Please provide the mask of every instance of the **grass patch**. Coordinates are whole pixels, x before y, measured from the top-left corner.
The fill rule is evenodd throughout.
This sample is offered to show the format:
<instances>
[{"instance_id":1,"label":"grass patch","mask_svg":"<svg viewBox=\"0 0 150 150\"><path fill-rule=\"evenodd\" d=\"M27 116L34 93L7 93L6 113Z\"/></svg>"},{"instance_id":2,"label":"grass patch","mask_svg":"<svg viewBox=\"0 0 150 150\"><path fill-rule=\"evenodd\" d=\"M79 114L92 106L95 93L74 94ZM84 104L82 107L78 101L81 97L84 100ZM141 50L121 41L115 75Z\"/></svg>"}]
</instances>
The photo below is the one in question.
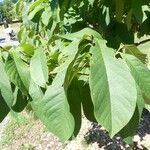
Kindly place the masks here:
<instances>
[{"instance_id":1,"label":"grass patch","mask_svg":"<svg viewBox=\"0 0 150 150\"><path fill-rule=\"evenodd\" d=\"M28 112L27 110L22 113L18 114L14 113L9 116L9 121L4 131L4 136L2 137L0 150L28 150L43 149L41 150L49 149L53 150L60 149L60 150L65 148L64 147L65 145L60 142L59 143L59 139L51 133L45 128L41 122L29 108L28 107Z\"/></svg>"},{"instance_id":2,"label":"grass patch","mask_svg":"<svg viewBox=\"0 0 150 150\"><path fill-rule=\"evenodd\" d=\"M29 144L25 144L23 145L18 149L21 150L34 150L34 146L33 146Z\"/></svg>"},{"instance_id":3,"label":"grass patch","mask_svg":"<svg viewBox=\"0 0 150 150\"><path fill-rule=\"evenodd\" d=\"M2 148L8 146L12 144L14 140L18 139L24 135L24 133L28 132L28 131L31 127L33 123L33 119L31 115L29 114L28 116L27 114L23 112L24 113L17 114L13 112L12 111L9 115L9 120L4 130L2 138L0 142L0 148Z\"/></svg>"}]
</instances>

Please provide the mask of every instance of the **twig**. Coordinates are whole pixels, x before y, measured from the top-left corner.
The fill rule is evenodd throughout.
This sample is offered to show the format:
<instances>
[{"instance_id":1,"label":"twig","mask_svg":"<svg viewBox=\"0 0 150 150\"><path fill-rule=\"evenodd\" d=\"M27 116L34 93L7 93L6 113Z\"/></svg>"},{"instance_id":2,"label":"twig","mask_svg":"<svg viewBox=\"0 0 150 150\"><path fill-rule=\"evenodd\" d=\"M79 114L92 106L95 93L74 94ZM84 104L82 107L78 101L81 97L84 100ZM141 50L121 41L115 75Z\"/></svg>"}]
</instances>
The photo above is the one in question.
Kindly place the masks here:
<instances>
[{"instance_id":1,"label":"twig","mask_svg":"<svg viewBox=\"0 0 150 150\"><path fill-rule=\"evenodd\" d=\"M135 43L136 46L138 46L142 44L146 44L145 43L150 41L150 39L145 39L147 40L144 40L138 43Z\"/></svg>"}]
</instances>

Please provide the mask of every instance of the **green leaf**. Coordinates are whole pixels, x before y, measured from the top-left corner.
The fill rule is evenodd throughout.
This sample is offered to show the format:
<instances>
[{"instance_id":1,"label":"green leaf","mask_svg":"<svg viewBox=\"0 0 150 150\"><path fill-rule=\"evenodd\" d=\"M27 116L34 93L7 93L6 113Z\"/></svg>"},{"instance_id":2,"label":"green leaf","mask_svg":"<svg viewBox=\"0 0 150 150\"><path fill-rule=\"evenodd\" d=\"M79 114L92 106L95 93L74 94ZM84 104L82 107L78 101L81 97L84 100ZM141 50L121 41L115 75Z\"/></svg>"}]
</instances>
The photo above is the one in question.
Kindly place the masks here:
<instances>
[{"instance_id":1,"label":"green leaf","mask_svg":"<svg viewBox=\"0 0 150 150\"><path fill-rule=\"evenodd\" d=\"M26 106L27 106L28 102L27 97L23 96L22 92L17 88L16 87L15 96L15 101L13 107L12 105L12 110L16 112L20 112L23 111Z\"/></svg>"},{"instance_id":2,"label":"green leaf","mask_svg":"<svg viewBox=\"0 0 150 150\"><path fill-rule=\"evenodd\" d=\"M23 83L17 70L16 64L15 63L13 59L9 56L8 57L5 63L5 69L7 73L7 75L8 75L11 82L20 89L23 93L27 93L27 91Z\"/></svg>"},{"instance_id":3,"label":"green leaf","mask_svg":"<svg viewBox=\"0 0 150 150\"><path fill-rule=\"evenodd\" d=\"M70 67L73 66L74 62L77 57L78 53L78 50L79 40L75 41L73 41L69 46L71 49L70 50L74 51L74 55L72 54L68 60L65 67L60 70L57 74L52 83L48 88L43 98L41 100L41 95L38 95L39 88L36 87L37 92L33 90L35 86L31 86L30 93L31 97L33 97L32 105L36 113L36 114L43 122L50 131L59 137L61 141L65 141L71 137L74 131L74 119L71 113L70 114L70 109L67 98L67 94L68 88L72 80L72 73L71 75L69 71L71 71ZM64 86L63 88L63 84L65 84ZM33 96L32 95L33 92Z\"/></svg>"},{"instance_id":4,"label":"green leaf","mask_svg":"<svg viewBox=\"0 0 150 150\"><path fill-rule=\"evenodd\" d=\"M42 91L38 85L34 83L32 79L31 80L29 89L29 93L31 97L33 100L31 103L32 104L33 102L33 108L35 104L35 107L37 102L38 104L38 100L41 100L42 99L44 95Z\"/></svg>"},{"instance_id":5,"label":"green leaf","mask_svg":"<svg viewBox=\"0 0 150 150\"><path fill-rule=\"evenodd\" d=\"M21 11L23 7L23 0L18 0L16 4L16 8L15 6L16 10L16 13L19 17L21 15Z\"/></svg>"},{"instance_id":6,"label":"green leaf","mask_svg":"<svg viewBox=\"0 0 150 150\"><path fill-rule=\"evenodd\" d=\"M34 9L40 5L44 3L42 2L46 2L48 0L37 0L30 6L29 11L30 11Z\"/></svg>"},{"instance_id":7,"label":"green leaf","mask_svg":"<svg viewBox=\"0 0 150 150\"><path fill-rule=\"evenodd\" d=\"M131 119L127 125L119 132L119 134L123 139L123 140L129 144L132 144L133 142L133 138L136 133L140 120L144 106L144 99L143 99L141 91L139 87L138 86L137 84L137 92L138 90L137 97L137 102L135 111Z\"/></svg>"},{"instance_id":8,"label":"green leaf","mask_svg":"<svg viewBox=\"0 0 150 150\"><path fill-rule=\"evenodd\" d=\"M133 9L129 10L125 19L125 22L127 26L129 32L130 28L131 30L132 24L132 10Z\"/></svg>"},{"instance_id":9,"label":"green leaf","mask_svg":"<svg viewBox=\"0 0 150 150\"><path fill-rule=\"evenodd\" d=\"M35 9L29 13L28 17L29 19L30 20L34 22L38 22L41 16L43 11L44 11L44 6L40 5L40 6L35 7Z\"/></svg>"},{"instance_id":10,"label":"green leaf","mask_svg":"<svg viewBox=\"0 0 150 150\"><path fill-rule=\"evenodd\" d=\"M17 34L17 38L20 43L24 43L26 41L27 37L26 32L26 28L22 26L21 25L19 32Z\"/></svg>"},{"instance_id":11,"label":"green leaf","mask_svg":"<svg viewBox=\"0 0 150 150\"><path fill-rule=\"evenodd\" d=\"M75 62L76 58L77 58L79 53L78 48L80 40L81 39L77 39L72 42L62 50L62 55L68 56L66 57L69 58L52 72L57 73L61 72L66 72L68 69L68 73L71 74L71 70ZM56 80L57 84L58 85L62 85L64 81L65 75L65 73L64 73L63 76L60 74L61 76L61 78L58 76L59 79L61 79L61 81L56 78L53 82L55 82ZM65 80L66 82L68 86L69 84L67 82L71 82L70 77L73 78L73 76L69 75L68 74L69 79L66 78Z\"/></svg>"},{"instance_id":12,"label":"green leaf","mask_svg":"<svg viewBox=\"0 0 150 150\"><path fill-rule=\"evenodd\" d=\"M9 108L1 94L0 92L0 124L7 115L10 111L10 108Z\"/></svg>"},{"instance_id":13,"label":"green leaf","mask_svg":"<svg viewBox=\"0 0 150 150\"><path fill-rule=\"evenodd\" d=\"M88 28L85 28L77 32L69 34L61 35L58 36L61 37L65 39L72 40L72 41L76 39L80 39L84 36L91 36L92 38L92 36L96 38L102 39L101 35L99 33L92 29Z\"/></svg>"},{"instance_id":14,"label":"green leaf","mask_svg":"<svg viewBox=\"0 0 150 150\"><path fill-rule=\"evenodd\" d=\"M13 58L15 63L16 68L21 79L21 80L23 83L27 91L29 90L30 82L30 75L29 68L28 64L24 62L21 58L21 56L20 56L18 51L16 50L17 51L12 51Z\"/></svg>"},{"instance_id":15,"label":"green leaf","mask_svg":"<svg viewBox=\"0 0 150 150\"><path fill-rule=\"evenodd\" d=\"M65 94L63 87L58 88L57 86L51 85L53 86L49 86L43 98L44 99L38 99L38 106L35 111L40 119L41 119L48 129L53 133L59 137L61 141L65 141L69 139L73 133L74 129L74 121L73 117L70 112L69 107Z\"/></svg>"},{"instance_id":16,"label":"green leaf","mask_svg":"<svg viewBox=\"0 0 150 150\"><path fill-rule=\"evenodd\" d=\"M81 86L80 89L82 97L82 105L84 114L86 118L92 122L97 122L95 117L94 114L94 107L91 97L90 93L89 84L86 83L86 85L83 81L82 85L79 86Z\"/></svg>"},{"instance_id":17,"label":"green leaf","mask_svg":"<svg viewBox=\"0 0 150 150\"><path fill-rule=\"evenodd\" d=\"M71 4L73 0L57 0L59 1L60 13L61 18L63 19L64 15L68 10L71 5Z\"/></svg>"},{"instance_id":18,"label":"green leaf","mask_svg":"<svg viewBox=\"0 0 150 150\"><path fill-rule=\"evenodd\" d=\"M116 18L117 22L121 23L123 18L124 6L124 0L115 0L116 2Z\"/></svg>"},{"instance_id":19,"label":"green leaf","mask_svg":"<svg viewBox=\"0 0 150 150\"><path fill-rule=\"evenodd\" d=\"M43 24L46 26L48 26L51 16L51 11L50 7L46 7L44 12L43 12L41 17L42 19Z\"/></svg>"},{"instance_id":20,"label":"green leaf","mask_svg":"<svg viewBox=\"0 0 150 150\"><path fill-rule=\"evenodd\" d=\"M32 58L31 57L30 65L30 69L31 77L36 84L42 87L45 87L47 82L48 82L48 68L47 63L46 56L43 49L42 48L38 48L35 52Z\"/></svg>"},{"instance_id":21,"label":"green leaf","mask_svg":"<svg viewBox=\"0 0 150 150\"><path fill-rule=\"evenodd\" d=\"M13 104L14 98L13 94L9 80L9 79L6 72L4 68L4 65L2 60L1 53L0 54L0 72L1 70L0 75L0 88L1 94L4 99L9 107L11 107Z\"/></svg>"},{"instance_id":22,"label":"green leaf","mask_svg":"<svg viewBox=\"0 0 150 150\"><path fill-rule=\"evenodd\" d=\"M146 59L146 54L142 53L135 45L126 45L123 47L125 51L125 53L130 54L136 57L144 63L145 63L147 58Z\"/></svg>"},{"instance_id":23,"label":"green leaf","mask_svg":"<svg viewBox=\"0 0 150 150\"><path fill-rule=\"evenodd\" d=\"M75 122L74 132L73 135L76 136L77 136L78 132L79 133L81 126L81 117L82 119L81 112L81 98L82 100L80 89L81 86L79 81L78 81L76 77L72 80L72 81L68 89L67 93L67 97L70 108L70 111L74 118Z\"/></svg>"},{"instance_id":24,"label":"green leaf","mask_svg":"<svg viewBox=\"0 0 150 150\"><path fill-rule=\"evenodd\" d=\"M21 48L22 48L24 53L30 56L32 56L34 53L34 48L35 50L34 46L33 46L30 44L29 44L23 43L25 44L21 44Z\"/></svg>"},{"instance_id":25,"label":"green leaf","mask_svg":"<svg viewBox=\"0 0 150 150\"><path fill-rule=\"evenodd\" d=\"M135 17L136 18L138 23L141 24L143 19L142 5L143 1L144 0L138 0L138 3L137 0L132 0L132 7L133 13Z\"/></svg>"},{"instance_id":26,"label":"green leaf","mask_svg":"<svg viewBox=\"0 0 150 150\"><path fill-rule=\"evenodd\" d=\"M71 98L73 93L68 94L68 90L69 86L75 75L76 75L75 70L72 72L73 67L76 60L80 52L80 49L78 49L79 44L80 40L76 40L71 43L66 47L70 47L71 54L65 63L66 64L57 74L52 83L48 88L43 98L35 100L33 98L32 104L37 115L43 122L47 127L47 128L61 139L61 141L64 141L68 139L73 135L71 134L75 134L78 132L80 125L76 126L74 124L74 119L71 113L71 111L74 115L74 111L70 109L73 107L72 104L74 100L71 101L70 106L69 106L67 98L67 95L69 96L69 99ZM75 120L80 122L76 115ZM80 94L79 93L78 89L76 89L76 93ZM40 96L35 96L38 97Z\"/></svg>"},{"instance_id":27,"label":"green leaf","mask_svg":"<svg viewBox=\"0 0 150 150\"><path fill-rule=\"evenodd\" d=\"M146 103L150 104L150 71L140 60L133 56L125 54L127 55L124 56L127 63L130 68L132 74L136 82L140 88L145 99Z\"/></svg>"},{"instance_id":28,"label":"green leaf","mask_svg":"<svg viewBox=\"0 0 150 150\"><path fill-rule=\"evenodd\" d=\"M137 94L135 81L131 75L129 70L126 64L121 60L115 58L114 55L113 50L107 47L104 40L100 40L96 39L95 42L95 46L91 48L92 58L91 57L90 68L90 85L91 95L94 106L94 108L95 116L98 122L108 130L111 136L115 135L117 133L128 123L132 116L135 110L136 104Z\"/></svg>"},{"instance_id":29,"label":"green leaf","mask_svg":"<svg viewBox=\"0 0 150 150\"><path fill-rule=\"evenodd\" d=\"M145 103L145 107L150 113L150 105L146 104Z\"/></svg>"}]
</instances>

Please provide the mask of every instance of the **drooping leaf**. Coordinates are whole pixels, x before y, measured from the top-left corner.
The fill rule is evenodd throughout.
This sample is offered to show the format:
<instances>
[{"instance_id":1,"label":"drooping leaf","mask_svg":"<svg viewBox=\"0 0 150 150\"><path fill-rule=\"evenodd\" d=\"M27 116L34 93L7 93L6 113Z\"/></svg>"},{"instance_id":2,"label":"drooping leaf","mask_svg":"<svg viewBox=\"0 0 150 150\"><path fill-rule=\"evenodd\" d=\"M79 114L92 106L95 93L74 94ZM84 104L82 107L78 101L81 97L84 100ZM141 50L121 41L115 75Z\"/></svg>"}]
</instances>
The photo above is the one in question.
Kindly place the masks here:
<instances>
[{"instance_id":1,"label":"drooping leaf","mask_svg":"<svg viewBox=\"0 0 150 150\"><path fill-rule=\"evenodd\" d=\"M35 111L36 115L40 118L49 130L60 138L61 141L65 141L71 137L74 131L74 119L71 113L70 114L70 109L67 98L67 91L70 84L71 83L70 79L70 72L68 71L71 71L69 66L74 66L73 65L73 61L74 62L78 54L78 51L79 39L77 43L77 41L72 42L70 45L72 45L72 49L69 49L73 51L74 51L74 55L71 55L66 64L65 68L62 68L57 74L52 83L53 84L49 86L43 98L41 100L41 96L37 94L36 91L34 92L34 85L31 89L33 90L30 90L30 93L31 97L33 92L34 93L36 93L36 94L33 94L34 95L32 103L32 106ZM63 85L66 80L67 81L65 84L63 88ZM37 89L38 92L39 90L39 88L35 88ZM75 44L76 46L73 45Z\"/></svg>"},{"instance_id":2,"label":"drooping leaf","mask_svg":"<svg viewBox=\"0 0 150 150\"><path fill-rule=\"evenodd\" d=\"M76 136L77 136L80 130L81 126L81 121L82 117L81 112L81 103L82 99L80 90L80 86L81 86L78 80L76 79L78 78L74 78L71 83L71 84L68 89L67 93L67 97L70 108L70 111L73 116L75 121L75 125L73 135Z\"/></svg>"},{"instance_id":3,"label":"drooping leaf","mask_svg":"<svg viewBox=\"0 0 150 150\"><path fill-rule=\"evenodd\" d=\"M97 122L95 118L94 112L94 108L90 93L89 84L81 83L83 84L79 86L81 86L80 89L82 97L82 106L85 117L89 120L93 122Z\"/></svg>"},{"instance_id":4,"label":"drooping leaf","mask_svg":"<svg viewBox=\"0 0 150 150\"><path fill-rule=\"evenodd\" d=\"M20 112L23 111L26 106L27 106L28 102L27 97L23 96L22 92L17 88L16 87L15 96L15 101L13 107L12 105L12 110L16 112Z\"/></svg>"},{"instance_id":5,"label":"drooping leaf","mask_svg":"<svg viewBox=\"0 0 150 150\"><path fill-rule=\"evenodd\" d=\"M21 56L20 56L18 51L12 51L13 58L15 63L16 68L21 79L21 80L23 83L27 91L29 90L30 82L30 75L29 68L28 64L24 62L21 58Z\"/></svg>"},{"instance_id":6,"label":"drooping leaf","mask_svg":"<svg viewBox=\"0 0 150 150\"><path fill-rule=\"evenodd\" d=\"M144 63L145 63L147 58L146 59L146 54L142 53L135 45L125 45L124 47L125 53L130 54L136 57Z\"/></svg>"},{"instance_id":7,"label":"drooping leaf","mask_svg":"<svg viewBox=\"0 0 150 150\"><path fill-rule=\"evenodd\" d=\"M10 111L10 108L9 108L1 94L0 92L0 124L7 115Z\"/></svg>"},{"instance_id":8,"label":"drooping leaf","mask_svg":"<svg viewBox=\"0 0 150 150\"><path fill-rule=\"evenodd\" d=\"M137 84L137 102L135 111L131 119L127 125L119 132L119 134L123 139L123 140L129 144L132 144L135 133L136 135L137 128L139 124L142 113L144 106L144 100L140 89Z\"/></svg>"},{"instance_id":9,"label":"drooping leaf","mask_svg":"<svg viewBox=\"0 0 150 150\"><path fill-rule=\"evenodd\" d=\"M146 102L146 103L150 104L150 77L149 79L150 75L150 71L146 66L146 65L142 63L139 59L133 56L129 55L126 54L125 57L125 59L127 63L130 68L132 74L136 82L140 88L144 97L144 98Z\"/></svg>"},{"instance_id":10,"label":"drooping leaf","mask_svg":"<svg viewBox=\"0 0 150 150\"><path fill-rule=\"evenodd\" d=\"M40 119L41 119L48 129L53 133L59 137L61 141L65 141L70 138L73 133L74 129L74 120L69 110L69 106L66 98L65 95L63 87L61 87L59 88L52 85L53 86L49 86L43 98L44 99L38 99L38 106L36 110L35 111Z\"/></svg>"},{"instance_id":11,"label":"drooping leaf","mask_svg":"<svg viewBox=\"0 0 150 150\"><path fill-rule=\"evenodd\" d=\"M37 101L42 99L44 95L42 91L38 85L34 83L32 79L31 80L29 89L29 93L33 101L33 108L35 104L36 106L36 102L37 103L39 102Z\"/></svg>"},{"instance_id":12,"label":"drooping leaf","mask_svg":"<svg viewBox=\"0 0 150 150\"><path fill-rule=\"evenodd\" d=\"M5 70L3 60L2 62L1 52L0 54L0 88L1 94L8 106L11 107L13 104L14 98L13 94L9 80L9 79Z\"/></svg>"},{"instance_id":13,"label":"drooping leaf","mask_svg":"<svg viewBox=\"0 0 150 150\"><path fill-rule=\"evenodd\" d=\"M109 48L105 45L104 40L100 40L96 39L95 41L95 45L91 49L92 56L90 64L91 69L90 70L90 85L91 95L94 106L94 108L95 116L98 122L108 130L111 136L115 135L117 133L128 123L132 116L135 110L137 97L136 84L126 64L121 60L117 60L114 56L113 50Z\"/></svg>"},{"instance_id":14,"label":"drooping leaf","mask_svg":"<svg viewBox=\"0 0 150 150\"><path fill-rule=\"evenodd\" d=\"M8 57L5 63L5 69L9 78L12 83L20 89L23 93L27 93L27 91L23 83L17 70L16 64L15 63L13 59L9 56Z\"/></svg>"},{"instance_id":15,"label":"drooping leaf","mask_svg":"<svg viewBox=\"0 0 150 150\"><path fill-rule=\"evenodd\" d=\"M142 5L143 1L142 0L138 0L138 3L136 0L132 0L132 7L133 13L137 20L139 24L141 24L143 19Z\"/></svg>"},{"instance_id":16,"label":"drooping leaf","mask_svg":"<svg viewBox=\"0 0 150 150\"><path fill-rule=\"evenodd\" d=\"M79 53L78 48L80 40L81 39L76 39L78 40L75 40L72 42L62 50L62 55L64 55L68 57L68 59L53 71L54 73L65 72L68 70L69 75L71 72L72 67ZM55 78L53 82L55 82L56 81L58 86L63 84L64 80L65 76L65 73L64 76L61 77L61 78L58 76L59 79L61 79L61 81L57 79L57 77ZM67 85L70 85L67 82L71 82L70 77L73 78L73 76L68 75L68 76L65 80L66 80ZM68 78L69 77L69 80Z\"/></svg>"},{"instance_id":17,"label":"drooping leaf","mask_svg":"<svg viewBox=\"0 0 150 150\"><path fill-rule=\"evenodd\" d=\"M47 82L48 82L48 68L47 63L46 56L43 49L41 48L40 48L36 50L32 58L31 57L30 68L31 77L36 84L42 87L45 87Z\"/></svg>"}]
</instances>

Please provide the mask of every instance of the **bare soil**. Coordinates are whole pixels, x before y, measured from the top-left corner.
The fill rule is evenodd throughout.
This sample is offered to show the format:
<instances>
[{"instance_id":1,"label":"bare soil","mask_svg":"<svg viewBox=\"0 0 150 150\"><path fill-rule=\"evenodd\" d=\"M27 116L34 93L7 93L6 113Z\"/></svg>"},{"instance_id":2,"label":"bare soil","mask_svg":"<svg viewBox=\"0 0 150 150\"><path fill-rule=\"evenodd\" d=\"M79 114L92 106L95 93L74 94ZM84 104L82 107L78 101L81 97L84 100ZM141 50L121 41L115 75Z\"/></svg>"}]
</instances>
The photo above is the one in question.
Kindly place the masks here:
<instances>
[{"instance_id":1,"label":"bare soil","mask_svg":"<svg viewBox=\"0 0 150 150\"><path fill-rule=\"evenodd\" d=\"M127 144L124 142L122 140L119 136L116 136L111 139L108 134L106 130L96 123L92 123L87 120L87 119L83 117L82 122L82 126L79 134L74 140L63 143L60 142L59 139L47 130L38 119L35 119L30 117L27 119L30 119L30 123L24 124L24 125L19 127L19 128L14 129L13 134L14 135L12 143L10 145L6 145L2 147L2 150L133 150L146 150L150 149L148 147L150 143L150 114L148 111L144 110L144 112L136 134L134 138L134 144L132 147Z\"/></svg>"}]
</instances>

